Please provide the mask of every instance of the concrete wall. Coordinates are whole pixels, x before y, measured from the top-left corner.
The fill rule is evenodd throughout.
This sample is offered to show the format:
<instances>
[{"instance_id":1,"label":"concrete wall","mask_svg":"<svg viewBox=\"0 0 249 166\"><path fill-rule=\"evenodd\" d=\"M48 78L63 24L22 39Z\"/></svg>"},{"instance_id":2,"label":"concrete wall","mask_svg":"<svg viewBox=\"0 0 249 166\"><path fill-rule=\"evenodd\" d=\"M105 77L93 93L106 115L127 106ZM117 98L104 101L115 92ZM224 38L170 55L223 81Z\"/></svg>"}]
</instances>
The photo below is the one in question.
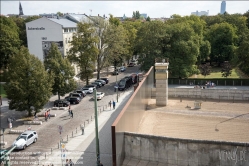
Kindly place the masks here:
<instances>
[{"instance_id":1,"label":"concrete wall","mask_svg":"<svg viewBox=\"0 0 249 166\"><path fill-rule=\"evenodd\" d=\"M231 100L249 100L249 90L228 89L204 89L186 88L169 88L168 91L169 98L176 97L195 98L204 99ZM156 88L152 88L151 90L152 98L155 98L156 96Z\"/></svg>"},{"instance_id":2,"label":"concrete wall","mask_svg":"<svg viewBox=\"0 0 249 166\"><path fill-rule=\"evenodd\" d=\"M141 118L142 118L148 104L149 100L151 96L151 87L153 86L154 82L154 69L152 66L151 68L140 83L136 90L130 98L119 115L115 121L112 125L112 145L113 161L113 165L115 165L120 166L124 159L124 132L128 131L133 132L137 132Z\"/></svg>"},{"instance_id":3,"label":"concrete wall","mask_svg":"<svg viewBox=\"0 0 249 166\"><path fill-rule=\"evenodd\" d=\"M142 135L134 133L130 133L124 132L125 142L125 159L133 158L141 160L145 160L159 162L165 165L190 166L232 166L236 165L243 166L249 166L249 144L243 143L224 142L199 140L192 140L173 138L164 137L148 135Z\"/></svg>"}]
</instances>

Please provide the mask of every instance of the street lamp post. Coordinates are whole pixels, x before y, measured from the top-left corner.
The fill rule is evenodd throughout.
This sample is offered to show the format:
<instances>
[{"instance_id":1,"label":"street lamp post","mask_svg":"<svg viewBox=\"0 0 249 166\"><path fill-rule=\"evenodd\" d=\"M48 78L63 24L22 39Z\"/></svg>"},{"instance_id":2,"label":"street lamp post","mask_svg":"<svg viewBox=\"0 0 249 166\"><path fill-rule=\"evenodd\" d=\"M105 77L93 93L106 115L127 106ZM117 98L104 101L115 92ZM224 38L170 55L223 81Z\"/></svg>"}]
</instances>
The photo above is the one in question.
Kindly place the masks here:
<instances>
[{"instance_id":1,"label":"street lamp post","mask_svg":"<svg viewBox=\"0 0 249 166\"><path fill-rule=\"evenodd\" d=\"M117 104L118 102L118 90L117 77L117 72L116 74L116 85L115 89L116 87L117 97Z\"/></svg>"},{"instance_id":2,"label":"street lamp post","mask_svg":"<svg viewBox=\"0 0 249 166\"><path fill-rule=\"evenodd\" d=\"M97 100L96 89L94 89L94 98L95 114L95 130L96 138L95 136L96 142L96 155L97 159L96 164L98 166L100 165L100 159L99 144L98 129L98 120L97 105Z\"/></svg>"}]
</instances>

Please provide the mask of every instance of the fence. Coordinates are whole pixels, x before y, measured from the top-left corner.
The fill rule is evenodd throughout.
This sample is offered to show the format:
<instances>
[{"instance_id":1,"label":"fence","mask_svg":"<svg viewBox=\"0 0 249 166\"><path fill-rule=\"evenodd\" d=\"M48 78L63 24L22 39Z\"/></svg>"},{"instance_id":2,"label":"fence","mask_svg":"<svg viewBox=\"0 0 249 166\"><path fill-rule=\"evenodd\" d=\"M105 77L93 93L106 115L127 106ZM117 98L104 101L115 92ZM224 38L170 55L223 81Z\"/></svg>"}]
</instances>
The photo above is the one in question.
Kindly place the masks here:
<instances>
[{"instance_id":1,"label":"fence","mask_svg":"<svg viewBox=\"0 0 249 166\"><path fill-rule=\"evenodd\" d=\"M185 85L190 85L192 82L195 85L205 85L207 81L210 81L216 84L216 85L223 86L249 86L249 79L242 79L224 78L216 79L198 78L199 79L195 78L182 79L174 78L169 78L168 80L168 84Z\"/></svg>"}]
</instances>

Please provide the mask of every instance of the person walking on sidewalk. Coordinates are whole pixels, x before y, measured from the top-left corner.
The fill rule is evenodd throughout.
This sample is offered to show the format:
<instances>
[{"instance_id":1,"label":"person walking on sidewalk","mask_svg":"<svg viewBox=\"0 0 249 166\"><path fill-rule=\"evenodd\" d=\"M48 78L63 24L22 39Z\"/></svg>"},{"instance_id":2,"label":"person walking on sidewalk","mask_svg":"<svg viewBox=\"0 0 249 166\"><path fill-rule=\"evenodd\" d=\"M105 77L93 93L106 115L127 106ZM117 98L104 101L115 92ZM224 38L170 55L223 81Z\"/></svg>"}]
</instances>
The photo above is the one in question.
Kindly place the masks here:
<instances>
[{"instance_id":1,"label":"person walking on sidewalk","mask_svg":"<svg viewBox=\"0 0 249 166\"><path fill-rule=\"evenodd\" d=\"M85 125L81 124L82 135L84 135L84 126Z\"/></svg>"},{"instance_id":2,"label":"person walking on sidewalk","mask_svg":"<svg viewBox=\"0 0 249 166\"><path fill-rule=\"evenodd\" d=\"M48 117L50 120L50 108L48 111Z\"/></svg>"},{"instance_id":3,"label":"person walking on sidewalk","mask_svg":"<svg viewBox=\"0 0 249 166\"><path fill-rule=\"evenodd\" d=\"M70 111L71 117L72 119L73 117L73 111L72 110Z\"/></svg>"},{"instance_id":4,"label":"person walking on sidewalk","mask_svg":"<svg viewBox=\"0 0 249 166\"><path fill-rule=\"evenodd\" d=\"M71 115L70 109L71 107L69 103L69 110L68 108L69 116Z\"/></svg>"},{"instance_id":5,"label":"person walking on sidewalk","mask_svg":"<svg viewBox=\"0 0 249 166\"><path fill-rule=\"evenodd\" d=\"M116 105L115 101L113 99L113 109L115 109L115 105Z\"/></svg>"},{"instance_id":6,"label":"person walking on sidewalk","mask_svg":"<svg viewBox=\"0 0 249 166\"><path fill-rule=\"evenodd\" d=\"M46 123L47 121L47 110L44 114L45 118Z\"/></svg>"},{"instance_id":7,"label":"person walking on sidewalk","mask_svg":"<svg viewBox=\"0 0 249 166\"><path fill-rule=\"evenodd\" d=\"M111 111L111 107L112 103L110 100L109 105Z\"/></svg>"},{"instance_id":8,"label":"person walking on sidewalk","mask_svg":"<svg viewBox=\"0 0 249 166\"><path fill-rule=\"evenodd\" d=\"M69 161L69 166L73 166L74 164L70 158Z\"/></svg>"}]
</instances>

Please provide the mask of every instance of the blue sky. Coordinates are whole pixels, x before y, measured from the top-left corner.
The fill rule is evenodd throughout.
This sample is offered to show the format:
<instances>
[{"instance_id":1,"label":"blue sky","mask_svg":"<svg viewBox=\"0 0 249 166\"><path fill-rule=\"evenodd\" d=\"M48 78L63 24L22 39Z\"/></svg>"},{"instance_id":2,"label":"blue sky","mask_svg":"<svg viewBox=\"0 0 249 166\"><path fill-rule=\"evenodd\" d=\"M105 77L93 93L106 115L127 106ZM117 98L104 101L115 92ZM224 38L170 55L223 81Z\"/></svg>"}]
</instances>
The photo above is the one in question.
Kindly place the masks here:
<instances>
[{"instance_id":1,"label":"blue sky","mask_svg":"<svg viewBox=\"0 0 249 166\"><path fill-rule=\"evenodd\" d=\"M132 16L133 11L139 11L140 14L145 13L152 18L165 17L169 17L173 14L178 14L182 16L189 15L193 12L198 11L209 11L209 15L215 15L219 13L220 9L221 1L21 1L23 9L25 15L36 15L44 13L55 13L59 11L63 13L84 13L88 15L96 15L100 14L101 16L106 15L112 14L116 17L120 17L125 14L128 18ZM238 13L244 13L249 10L249 1L226 1L226 11L231 14ZM19 14L19 1L13 1L1 0L1 8L0 12L4 15L11 14Z\"/></svg>"}]
</instances>

